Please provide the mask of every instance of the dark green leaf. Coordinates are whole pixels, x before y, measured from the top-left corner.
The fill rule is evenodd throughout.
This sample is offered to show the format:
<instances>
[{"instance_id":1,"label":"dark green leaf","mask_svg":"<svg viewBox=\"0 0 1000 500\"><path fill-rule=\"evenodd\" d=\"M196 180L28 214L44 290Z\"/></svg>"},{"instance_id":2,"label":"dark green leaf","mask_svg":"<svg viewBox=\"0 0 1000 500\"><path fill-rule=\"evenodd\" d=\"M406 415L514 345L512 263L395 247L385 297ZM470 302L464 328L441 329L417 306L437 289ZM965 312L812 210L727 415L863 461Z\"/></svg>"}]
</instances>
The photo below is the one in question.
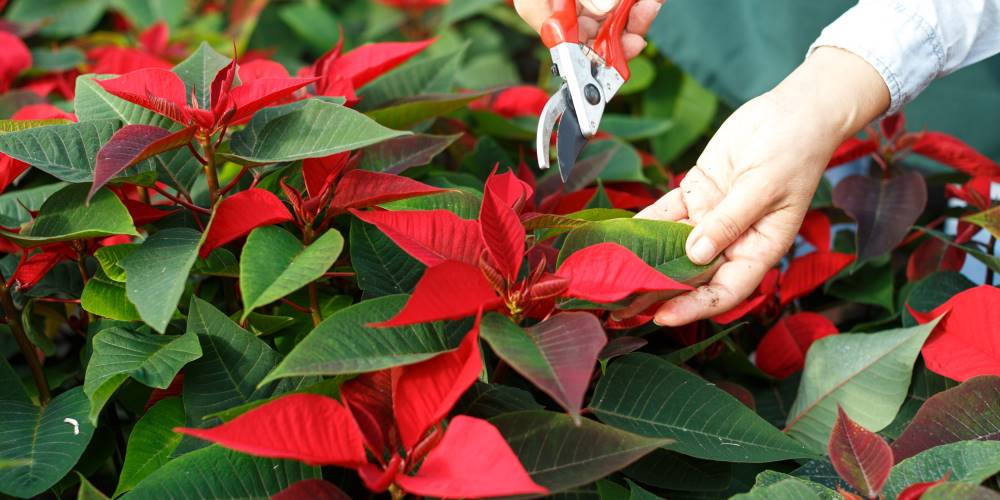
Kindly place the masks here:
<instances>
[{"instance_id":1,"label":"dark green leaf","mask_svg":"<svg viewBox=\"0 0 1000 500\"><path fill-rule=\"evenodd\" d=\"M88 207L84 202L89 187L77 184L66 186L54 193L42 204L38 215L30 225L18 234L14 233L2 232L4 237L24 247L32 247L50 243L69 241L116 235L138 235L128 212L117 196L107 190L101 190L93 198Z\"/></svg>"},{"instance_id":2,"label":"dark green leaf","mask_svg":"<svg viewBox=\"0 0 1000 500\"><path fill-rule=\"evenodd\" d=\"M389 238L372 225L355 219L351 221L350 238L350 246L351 260L357 275L358 286L364 291L367 297L376 297L411 292L425 270L425 266L402 250Z\"/></svg>"},{"instance_id":3,"label":"dark green leaf","mask_svg":"<svg viewBox=\"0 0 1000 500\"><path fill-rule=\"evenodd\" d=\"M173 428L185 425L184 409L180 398L169 398L159 402L147 411L138 421L130 432L125 457L118 484L113 496L118 496L132 489L145 478L167 463L173 451L181 441L182 435L174 432Z\"/></svg>"},{"instance_id":4,"label":"dark green leaf","mask_svg":"<svg viewBox=\"0 0 1000 500\"><path fill-rule=\"evenodd\" d=\"M195 230L184 228L171 228L159 232L150 237L137 249L118 264L126 271L127 279L126 284L128 297L135 306L144 321L157 331L162 333L173 316L183 293L188 276L198 254L198 249L202 235Z\"/></svg>"},{"instance_id":5,"label":"dark green leaf","mask_svg":"<svg viewBox=\"0 0 1000 500\"><path fill-rule=\"evenodd\" d=\"M230 63L230 59L214 50L208 43L202 42L194 53L173 68L173 72L179 76L185 83L188 96L193 94L195 103L202 109L211 109L211 85L216 74L224 67Z\"/></svg>"}]
</instances>

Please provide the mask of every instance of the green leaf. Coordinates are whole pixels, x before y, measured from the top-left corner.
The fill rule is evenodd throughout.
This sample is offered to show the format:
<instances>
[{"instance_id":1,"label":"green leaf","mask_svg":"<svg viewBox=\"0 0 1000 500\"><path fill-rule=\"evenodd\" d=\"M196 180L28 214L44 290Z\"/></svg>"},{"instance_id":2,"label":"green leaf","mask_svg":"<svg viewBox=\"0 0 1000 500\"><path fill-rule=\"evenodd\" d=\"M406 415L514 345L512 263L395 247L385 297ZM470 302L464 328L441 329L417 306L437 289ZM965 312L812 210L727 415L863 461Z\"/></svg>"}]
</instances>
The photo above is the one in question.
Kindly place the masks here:
<instances>
[{"instance_id":1,"label":"green leaf","mask_svg":"<svg viewBox=\"0 0 1000 500\"><path fill-rule=\"evenodd\" d=\"M457 50L434 57L415 58L399 68L384 75L366 85L359 90L359 95L362 99L358 105L358 109L365 111L385 106L389 102L421 95L446 92L450 91L466 49L465 45Z\"/></svg>"},{"instance_id":2,"label":"green leaf","mask_svg":"<svg viewBox=\"0 0 1000 500\"><path fill-rule=\"evenodd\" d=\"M451 190L445 192L399 200L379 205L388 210L431 210L440 209L449 211L464 219L471 220L477 219L482 201L482 195L478 193L472 193L460 190Z\"/></svg>"},{"instance_id":3,"label":"green leaf","mask_svg":"<svg viewBox=\"0 0 1000 500\"><path fill-rule=\"evenodd\" d=\"M147 411L136 423L129 435L125 457L118 484L113 496L117 497L133 488L149 475L168 463L171 454L182 439L182 435L174 432L173 428L185 425L184 409L180 398L169 398L159 402Z\"/></svg>"},{"instance_id":4,"label":"green leaf","mask_svg":"<svg viewBox=\"0 0 1000 500\"><path fill-rule=\"evenodd\" d=\"M93 338L93 352L87 365L84 386L84 390L91 402L90 419L96 425L101 409L117 389L130 377L149 387L166 389L185 365L201 356L202 352L196 335L189 333L178 336L159 335L132 331L121 328L110 328L99 332Z\"/></svg>"},{"instance_id":5,"label":"green leaf","mask_svg":"<svg viewBox=\"0 0 1000 500\"><path fill-rule=\"evenodd\" d=\"M477 381L469 390L465 392L455 408L456 413L487 419L508 413L526 410L542 410L543 406L537 403L529 391L501 384L489 384Z\"/></svg>"},{"instance_id":6,"label":"green leaf","mask_svg":"<svg viewBox=\"0 0 1000 500\"><path fill-rule=\"evenodd\" d=\"M931 487L921 495L920 500L995 500L1000 499L1000 494L994 490L987 487L965 482L946 482Z\"/></svg>"},{"instance_id":7,"label":"green leaf","mask_svg":"<svg viewBox=\"0 0 1000 500\"><path fill-rule=\"evenodd\" d=\"M126 282L126 274L124 269L120 267L119 263L123 259L134 252L141 245L137 244L127 243L98 248L94 253L94 256L109 279L122 283Z\"/></svg>"},{"instance_id":8,"label":"green leaf","mask_svg":"<svg viewBox=\"0 0 1000 500\"><path fill-rule=\"evenodd\" d=\"M300 38L305 41L315 50L322 53L337 45L340 33L338 20L328 7L320 3L306 3L294 3L281 7L278 11L278 15L295 33Z\"/></svg>"},{"instance_id":9,"label":"green leaf","mask_svg":"<svg viewBox=\"0 0 1000 500\"><path fill-rule=\"evenodd\" d=\"M78 184L66 186L50 196L40 207L38 217L19 233L0 232L6 238L23 247L32 247L52 243L117 235L138 235L135 229L130 215L119 199L110 191L103 189L93 197L89 206L84 203L89 188L85 185Z\"/></svg>"},{"instance_id":10,"label":"green leaf","mask_svg":"<svg viewBox=\"0 0 1000 500\"><path fill-rule=\"evenodd\" d=\"M40 34L53 38L64 38L73 37L85 34L95 26L105 12L106 6L106 0L17 0L11 5L6 14L7 20L30 25L36 22L42 22Z\"/></svg>"},{"instance_id":11,"label":"green leaf","mask_svg":"<svg viewBox=\"0 0 1000 500\"><path fill-rule=\"evenodd\" d=\"M350 236L350 247L351 261L357 276L358 285L365 293L365 297L376 297L411 292L425 271L426 267L397 246L393 241L374 226L363 222L356 218L351 221Z\"/></svg>"},{"instance_id":12,"label":"green leaf","mask_svg":"<svg viewBox=\"0 0 1000 500\"><path fill-rule=\"evenodd\" d=\"M630 95L645 91L653 84L658 71L656 65L647 57L641 55L629 61L629 65L631 72L631 77L619 90L617 95L621 96Z\"/></svg>"},{"instance_id":13,"label":"green leaf","mask_svg":"<svg viewBox=\"0 0 1000 500\"><path fill-rule=\"evenodd\" d=\"M128 299L125 283L114 280L108 277L103 270L99 269L87 282L81 296L81 307L85 310L98 316L121 321L138 321L142 319L134 304Z\"/></svg>"},{"instance_id":14,"label":"green leaf","mask_svg":"<svg viewBox=\"0 0 1000 500\"><path fill-rule=\"evenodd\" d=\"M976 244L958 244L954 242L952 238L944 233L928 228L917 226L913 227L943 241L950 246L958 248L977 259L994 272L1000 272L1000 257L995 256L982 250Z\"/></svg>"},{"instance_id":15,"label":"green leaf","mask_svg":"<svg viewBox=\"0 0 1000 500\"><path fill-rule=\"evenodd\" d=\"M233 134L231 144L232 153L242 160L258 163L274 163L321 157L361 148L410 133L386 128L360 113L344 106L317 98L312 98L283 106L267 108L255 114L245 129Z\"/></svg>"},{"instance_id":16,"label":"green leaf","mask_svg":"<svg viewBox=\"0 0 1000 500\"><path fill-rule=\"evenodd\" d=\"M765 471L758 475L756 483L750 492L732 497L733 500L808 500L812 499L821 500L840 500L841 496L834 491L819 484L789 475L773 471Z\"/></svg>"},{"instance_id":17,"label":"green leaf","mask_svg":"<svg viewBox=\"0 0 1000 500\"><path fill-rule=\"evenodd\" d=\"M946 473L951 472L949 481L962 481L978 484L1000 471L1000 442L992 441L962 441L932 448L900 462L894 466L886 483L883 488L883 493L886 498L894 498L908 486L918 482L927 482L940 480Z\"/></svg>"},{"instance_id":18,"label":"green leaf","mask_svg":"<svg viewBox=\"0 0 1000 500\"><path fill-rule=\"evenodd\" d=\"M342 310L327 318L293 349L275 370L265 378L264 383L284 377L311 375L332 375L367 372L424 361L442 352L454 349L471 327L470 321L435 322L392 328L374 328L367 326L374 322L382 321L399 311L408 299L406 295L393 295L365 301Z\"/></svg>"},{"instance_id":19,"label":"green leaf","mask_svg":"<svg viewBox=\"0 0 1000 500\"><path fill-rule=\"evenodd\" d=\"M337 230L329 230L309 246L305 246L294 236L285 230L275 226L257 228L248 237L240 259L240 287L245 305L242 319L246 319L252 310L275 301L299 289L320 278L333 264L341 253L345 241Z\"/></svg>"},{"instance_id":20,"label":"green leaf","mask_svg":"<svg viewBox=\"0 0 1000 500\"><path fill-rule=\"evenodd\" d=\"M423 95L399 101L394 101L386 106L366 113L369 117L385 127L396 129L407 129L433 118L445 115L463 108L470 102L487 94L485 92L475 93Z\"/></svg>"},{"instance_id":21,"label":"green leaf","mask_svg":"<svg viewBox=\"0 0 1000 500\"><path fill-rule=\"evenodd\" d=\"M635 353L612 362L605 376L599 381L590 406L601 420L618 428L648 436L673 438L675 442L666 448L694 457L711 460L758 463L811 456L810 452L775 428L732 396L696 375L652 355Z\"/></svg>"},{"instance_id":22,"label":"green leaf","mask_svg":"<svg viewBox=\"0 0 1000 500\"><path fill-rule=\"evenodd\" d=\"M173 316L183 293L190 270L197 259L198 249L202 235L195 230L184 228L173 228L163 230L151 236L137 249L118 264L126 271L127 277L126 285L128 298L135 306L144 321L157 331L162 333Z\"/></svg>"},{"instance_id":23,"label":"green leaf","mask_svg":"<svg viewBox=\"0 0 1000 500\"><path fill-rule=\"evenodd\" d=\"M217 248L210 253L206 258L198 260L192 270L193 273L207 276L214 276L234 278L239 278L239 264L234 254L225 248Z\"/></svg>"},{"instance_id":24,"label":"green leaf","mask_svg":"<svg viewBox=\"0 0 1000 500\"><path fill-rule=\"evenodd\" d=\"M670 443L669 439L648 438L613 428L585 418L577 426L569 415L542 411L524 411L502 415L489 420L497 427L534 481L554 493L567 490L593 482L627 466L660 446Z\"/></svg>"},{"instance_id":25,"label":"green leaf","mask_svg":"<svg viewBox=\"0 0 1000 500\"><path fill-rule=\"evenodd\" d=\"M367 170L394 173L400 173L410 168L426 165L460 138L462 134L446 135L415 134L385 141L365 148L358 167Z\"/></svg>"},{"instance_id":26,"label":"green leaf","mask_svg":"<svg viewBox=\"0 0 1000 500\"><path fill-rule=\"evenodd\" d=\"M143 480L130 492L128 498L199 498L207 500L230 500L253 498L268 498L294 483L306 479L317 479L322 476L319 467L311 467L296 461L258 458L215 446L210 447L190 452L168 462Z\"/></svg>"},{"instance_id":27,"label":"green leaf","mask_svg":"<svg viewBox=\"0 0 1000 500\"><path fill-rule=\"evenodd\" d=\"M680 365L722 340L732 333L746 325L746 321L731 326L719 332L704 340L675 351L663 356L664 359L673 364Z\"/></svg>"},{"instance_id":28,"label":"green leaf","mask_svg":"<svg viewBox=\"0 0 1000 500\"><path fill-rule=\"evenodd\" d=\"M671 121L661 118L647 118L616 114L607 114L601 120L600 129L622 140L632 142L648 139L667 133L672 125Z\"/></svg>"},{"instance_id":29,"label":"green leaf","mask_svg":"<svg viewBox=\"0 0 1000 500\"><path fill-rule=\"evenodd\" d=\"M845 334L827 337L814 343L807 354L801 382L787 422L786 433L817 453L824 451L836 418L838 404L860 425L874 432L880 431L892 422L906 397L910 382L914 363L924 342L937 323L935 322L907 329L898 329L869 334Z\"/></svg>"},{"instance_id":30,"label":"green leaf","mask_svg":"<svg viewBox=\"0 0 1000 500\"><path fill-rule=\"evenodd\" d=\"M630 500L657 500L662 498L645 489L630 480L626 479L627 484L629 485L630 495Z\"/></svg>"},{"instance_id":31,"label":"green leaf","mask_svg":"<svg viewBox=\"0 0 1000 500\"><path fill-rule=\"evenodd\" d=\"M73 47L68 46L60 48L52 48L42 47L32 48L31 52L32 62L32 70L45 73L65 71L73 69L80 65L84 64L86 60L84 53L80 49Z\"/></svg>"},{"instance_id":32,"label":"green leaf","mask_svg":"<svg viewBox=\"0 0 1000 500\"><path fill-rule=\"evenodd\" d=\"M8 192L0 195L0 226L11 227L17 227L31 220L30 210L35 211L39 210L43 203L54 193L65 187L66 183L53 183L36 187Z\"/></svg>"},{"instance_id":33,"label":"green leaf","mask_svg":"<svg viewBox=\"0 0 1000 500\"><path fill-rule=\"evenodd\" d=\"M917 282L910 291L906 299L906 307L903 307L902 322L905 327L915 326L917 322L910 313L909 309L925 312L934 310L955 295L961 292L976 286L976 284L963 275L957 272L936 272Z\"/></svg>"},{"instance_id":34,"label":"green leaf","mask_svg":"<svg viewBox=\"0 0 1000 500\"><path fill-rule=\"evenodd\" d=\"M733 466L724 462L710 461L698 459L659 448L622 471L626 476L648 485L663 489L687 491L724 491L730 484Z\"/></svg>"},{"instance_id":35,"label":"green leaf","mask_svg":"<svg viewBox=\"0 0 1000 500\"><path fill-rule=\"evenodd\" d=\"M77 500L107 500L110 499L88 481L84 475L77 471L77 473L80 483L80 485L77 496Z\"/></svg>"},{"instance_id":36,"label":"green leaf","mask_svg":"<svg viewBox=\"0 0 1000 500\"><path fill-rule=\"evenodd\" d=\"M171 28L178 26L187 14L189 3L185 0L112 0L113 5L132 22L142 28L146 28L159 21L163 21Z\"/></svg>"},{"instance_id":37,"label":"green leaf","mask_svg":"<svg viewBox=\"0 0 1000 500\"><path fill-rule=\"evenodd\" d=\"M467 0L460 2L450 2L445 5L442 14L441 25L450 25L467 18L481 13L491 7L503 3L502 0Z\"/></svg>"},{"instance_id":38,"label":"green leaf","mask_svg":"<svg viewBox=\"0 0 1000 500\"><path fill-rule=\"evenodd\" d=\"M645 95L643 104L645 116L671 120L673 125L668 133L651 139L654 154L660 161L669 163L674 160L707 132L715 116L718 105L718 101L715 95L703 87L690 76L675 68L658 71L656 80Z\"/></svg>"},{"instance_id":39,"label":"green leaf","mask_svg":"<svg viewBox=\"0 0 1000 500\"><path fill-rule=\"evenodd\" d=\"M193 104L197 104L200 109L211 109L211 85L217 73L231 61L229 58L217 52L206 42L202 42L194 53L173 68L173 72L179 76L185 83L187 96L194 95Z\"/></svg>"}]
</instances>

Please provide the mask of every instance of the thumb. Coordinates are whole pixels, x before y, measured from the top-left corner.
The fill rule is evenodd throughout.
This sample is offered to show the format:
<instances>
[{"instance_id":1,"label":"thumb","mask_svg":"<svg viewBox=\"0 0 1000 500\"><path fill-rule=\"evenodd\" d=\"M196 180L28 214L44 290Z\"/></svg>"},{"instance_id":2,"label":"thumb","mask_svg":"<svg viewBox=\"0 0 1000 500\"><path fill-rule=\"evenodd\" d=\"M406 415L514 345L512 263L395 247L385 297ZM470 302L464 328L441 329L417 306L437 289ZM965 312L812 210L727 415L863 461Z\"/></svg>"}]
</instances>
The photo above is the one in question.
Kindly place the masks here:
<instances>
[{"instance_id":1,"label":"thumb","mask_svg":"<svg viewBox=\"0 0 1000 500\"><path fill-rule=\"evenodd\" d=\"M703 216L689 236L686 243L686 250L688 257L693 263L701 265L710 263L718 254L730 246L770 210L770 201L767 196L761 196L765 189L748 183L737 183L713 209Z\"/></svg>"},{"instance_id":2,"label":"thumb","mask_svg":"<svg viewBox=\"0 0 1000 500\"><path fill-rule=\"evenodd\" d=\"M598 17L602 17L610 12L619 4L621 0L580 0L580 2L585 9L590 13Z\"/></svg>"}]
</instances>

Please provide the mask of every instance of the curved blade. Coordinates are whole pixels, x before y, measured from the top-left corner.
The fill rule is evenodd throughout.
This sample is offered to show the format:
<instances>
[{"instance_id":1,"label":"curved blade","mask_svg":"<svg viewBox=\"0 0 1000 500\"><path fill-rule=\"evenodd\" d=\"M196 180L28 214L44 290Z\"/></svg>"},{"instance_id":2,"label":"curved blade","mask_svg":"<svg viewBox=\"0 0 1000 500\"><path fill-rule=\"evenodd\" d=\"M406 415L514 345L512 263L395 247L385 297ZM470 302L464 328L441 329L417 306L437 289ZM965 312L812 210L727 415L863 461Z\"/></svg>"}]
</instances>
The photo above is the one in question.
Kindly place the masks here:
<instances>
[{"instance_id":1,"label":"curved blade","mask_svg":"<svg viewBox=\"0 0 1000 500\"><path fill-rule=\"evenodd\" d=\"M555 128L556 121L563 115L566 110L567 106L565 98L565 92L566 86L564 86L549 99L544 107L539 120L536 137L536 150L538 157L538 164L540 169L548 169L550 166L550 148L552 135Z\"/></svg>"},{"instance_id":2,"label":"curved blade","mask_svg":"<svg viewBox=\"0 0 1000 500\"><path fill-rule=\"evenodd\" d=\"M564 183L569 179L576 164L578 157L588 141L582 132L575 112L570 109L562 116L557 134L557 156L559 167L560 175Z\"/></svg>"}]
</instances>

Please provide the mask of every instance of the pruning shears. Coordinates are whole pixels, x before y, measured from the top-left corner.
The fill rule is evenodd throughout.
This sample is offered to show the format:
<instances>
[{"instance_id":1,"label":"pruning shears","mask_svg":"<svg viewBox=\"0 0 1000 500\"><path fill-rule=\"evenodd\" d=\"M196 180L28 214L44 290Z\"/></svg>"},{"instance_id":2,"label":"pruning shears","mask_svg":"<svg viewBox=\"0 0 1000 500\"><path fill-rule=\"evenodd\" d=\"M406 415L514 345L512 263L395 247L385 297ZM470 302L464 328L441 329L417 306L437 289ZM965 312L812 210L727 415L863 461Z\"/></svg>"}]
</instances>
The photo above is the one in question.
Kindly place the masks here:
<instances>
[{"instance_id":1,"label":"pruning shears","mask_svg":"<svg viewBox=\"0 0 1000 500\"><path fill-rule=\"evenodd\" d=\"M539 168L546 169L550 167L550 152L551 136L557 120L559 124L556 141L559 172L564 183L570 178L580 153L589 140L597 133L606 105L630 77L630 72L621 41L635 0L621 0L609 14L600 29L592 48L582 43L579 36L577 0L553 0L554 14L542 24L541 39L549 49L553 62L552 72L563 80L563 85L546 103L539 121L536 140Z\"/></svg>"}]
</instances>

